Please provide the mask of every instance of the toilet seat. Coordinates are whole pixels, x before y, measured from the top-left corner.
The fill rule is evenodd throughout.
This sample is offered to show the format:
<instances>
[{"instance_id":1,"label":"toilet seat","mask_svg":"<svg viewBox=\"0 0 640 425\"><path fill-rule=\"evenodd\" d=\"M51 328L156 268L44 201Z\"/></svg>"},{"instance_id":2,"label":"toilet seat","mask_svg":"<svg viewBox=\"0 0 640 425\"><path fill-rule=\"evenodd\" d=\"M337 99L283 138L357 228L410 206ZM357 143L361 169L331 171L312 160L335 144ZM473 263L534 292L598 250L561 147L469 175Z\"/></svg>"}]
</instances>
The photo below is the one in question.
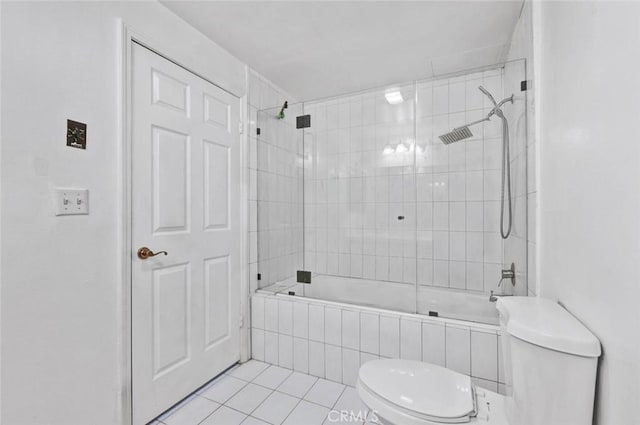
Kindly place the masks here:
<instances>
[{"instance_id":1,"label":"toilet seat","mask_svg":"<svg viewBox=\"0 0 640 425\"><path fill-rule=\"evenodd\" d=\"M469 377L442 367L423 362L393 359L369 361L360 368L358 380L358 390L361 397L373 410L377 410L382 417L395 423L436 424L467 423L477 414L475 389ZM396 416L395 420L387 416Z\"/></svg>"}]
</instances>

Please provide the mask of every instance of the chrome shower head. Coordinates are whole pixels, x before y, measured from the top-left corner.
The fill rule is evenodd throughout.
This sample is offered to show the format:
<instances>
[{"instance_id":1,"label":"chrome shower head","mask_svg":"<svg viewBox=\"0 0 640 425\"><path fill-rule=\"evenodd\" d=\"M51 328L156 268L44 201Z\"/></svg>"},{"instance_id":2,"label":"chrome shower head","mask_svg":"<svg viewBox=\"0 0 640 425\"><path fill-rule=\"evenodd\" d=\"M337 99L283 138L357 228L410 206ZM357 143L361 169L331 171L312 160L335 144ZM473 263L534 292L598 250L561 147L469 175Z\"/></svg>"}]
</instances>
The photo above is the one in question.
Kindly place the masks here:
<instances>
[{"instance_id":1,"label":"chrome shower head","mask_svg":"<svg viewBox=\"0 0 640 425\"><path fill-rule=\"evenodd\" d=\"M483 86L478 86L479 90L487 96L496 107L497 107L497 103L493 97Z\"/></svg>"},{"instance_id":2,"label":"chrome shower head","mask_svg":"<svg viewBox=\"0 0 640 425\"><path fill-rule=\"evenodd\" d=\"M439 136L439 138L443 143L447 145L453 143L472 137L473 135L467 126L462 126L464 127L459 127L454 129L450 132Z\"/></svg>"}]
</instances>

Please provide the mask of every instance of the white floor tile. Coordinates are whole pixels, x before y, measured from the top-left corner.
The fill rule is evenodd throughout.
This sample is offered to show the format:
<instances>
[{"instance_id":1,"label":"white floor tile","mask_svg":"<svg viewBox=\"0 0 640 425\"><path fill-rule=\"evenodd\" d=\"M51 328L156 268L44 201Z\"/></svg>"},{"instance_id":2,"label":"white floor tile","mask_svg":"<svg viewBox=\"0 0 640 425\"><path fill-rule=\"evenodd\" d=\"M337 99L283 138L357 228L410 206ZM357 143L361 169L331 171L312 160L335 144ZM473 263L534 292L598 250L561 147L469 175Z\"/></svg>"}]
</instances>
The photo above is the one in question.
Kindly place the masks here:
<instances>
[{"instance_id":1,"label":"white floor tile","mask_svg":"<svg viewBox=\"0 0 640 425\"><path fill-rule=\"evenodd\" d=\"M156 420L161 422L161 423L167 418L189 403L189 402L198 397L197 393L194 393L184 399L175 405L170 409L164 412L163 414L156 418Z\"/></svg>"},{"instance_id":2,"label":"white floor tile","mask_svg":"<svg viewBox=\"0 0 640 425\"><path fill-rule=\"evenodd\" d=\"M229 408L222 406L214 412L203 421L199 425L238 425L242 423L246 417L248 416L244 414Z\"/></svg>"},{"instance_id":3,"label":"white floor tile","mask_svg":"<svg viewBox=\"0 0 640 425\"><path fill-rule=\"evenodd\" d=\"M229 371L228 374L237 378L241 379L245 381L251 381L269 366L269 364L254 360L250 360Z\"/></svg>"},{"instance_id":4,"label":"white floor tile","mask_svg":"<svg viewBox=\"0 0 640 425\"><path fill-rule=\"evenodd\" d=\"M250 383L241 390L228 401L225 405L244 413L249 414L267 398L272 391L264 387Z\"/></svg>"},{"instance_id":5,"label":"white floor tile","mask_svg":"<svg viewBox=\"0 0 640 425\"><path fill-rule=\"evenodd\" d=\"M331 409L342 393L345 387L344 385L322 379L319 379L305 396L304 399L321 405Z\"/></svg>"},{"instance_id":6,"label":"white floor tile","mask_svg":"<svg viewBox=\"0 0 640 425\"><path fill-rule=\"evenodd\" d=\"M284 425L321 425L329 412L328 408L320 406L319 405L302 400L285 420Z\"/></svg>"},{"instance_id":7,"label":"white floor tile","mask_svg":"<svg viewBox=\"0 0 640 425\"><path fill-rule=\"evenodd\" d=\"M279 391L295 397L302 398L309 390L317 380L317 378L303 373L294 372L276 389Z\"/></svg>"},{"instance_id":8,"label":"white floor tile","mask_svg":"<svg viewBox=\"0 0 640 425\"><path fill-rule=\"evenodd\" d=\"M300 400L297 398L278 392L273 392L266 400L265 399L251 415L257 418L263 420L275 425L281 424L289 414L293 410Z\"/></svg>"},{"instance_id":9,"label":"white floor tile","mask_svg":"<svg viewBox=\"0 0 640 425\"><path fill-rule=\"evenodd\" d=\"M276 366L271 366L253 380L253 383L266 387L273 389L277 388L292 372L291 370L283 368Z\"/></svg>"},{"instance_id":10,"label":"white floor tile","mask_svg":"<svg viewBox=\"0 0 640 425\"><path fill-rule=\"evenodd\" d=\"M247 382L229 375L224 375L224 376L216 380L213 384L209 386L200 393L200 396L219 403L224 403L246 385Z\"/></svg>"},{"instance_id":11,"label":"white floor tile","mask_svg":"<svg viewBox=\"0 0 640 425\"><path fill-rule=\"evenodd\" d=\"M268 423L250 416L240 425L270 425Z\"/></svg>"},{"instance_id":12,"label":"white floor tile","mask_svg":"<svg viewBox=\"0 0 640 425\"><path fill-rule=\"evenodd\" d=\"M332 409L341 412L346 412L349 416L355 420L365 420L369 410L359 397L355 388L351 387L346 387L342 394Z\"/></svg>"},{"instance_id":13,"label":"white floor tile","mask_svg":"<svg viewBox=\"0 0 640 425\"><path fill-rule=\"evenodd\" d=\"M192 400L169 416L163 419L162 422L167 425L190 425L197 424L208 416L218 408L220 404L204 398L198 397L194 397Z\"/></svg>"}]
</instances>

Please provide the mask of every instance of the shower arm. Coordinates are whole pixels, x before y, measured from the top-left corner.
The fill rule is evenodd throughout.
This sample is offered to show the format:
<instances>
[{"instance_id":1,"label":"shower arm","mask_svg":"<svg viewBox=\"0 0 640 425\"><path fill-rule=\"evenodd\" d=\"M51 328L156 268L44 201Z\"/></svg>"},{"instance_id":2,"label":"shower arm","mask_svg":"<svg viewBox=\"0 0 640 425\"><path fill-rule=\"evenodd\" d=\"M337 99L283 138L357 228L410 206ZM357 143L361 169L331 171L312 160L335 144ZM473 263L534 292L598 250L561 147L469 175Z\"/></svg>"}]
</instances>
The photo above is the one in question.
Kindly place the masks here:
<instances>
[{"instance_id":1,"label":"shower arm","mask_svg":"<svg viewBox=\"0 0 640 425\"><path fill-rule=\"evenodd\" d=\"M492 97L489 95L494 103L494 107L488 114L485 118L466 124L462 126L456 127L453 129L454 131L458 130L478 124L488 121L490 121L491 116L495 115L498 111L502 112L500 108L505 103L509 102L514 103L514 96L513 94L509 97L504 99L500 102L496 104Z\"/></svg>"},{"instance_id":2,"label":"shower arm","mask_svg":"<svg viewBox=\"0 0 640 425\"><path fill-rule=\"evenodd\" d=\"M493 110L491 114L486 117L482 119L466 124L462 126L456 127L452 130L457 130L472 126L483 122L490 121L490 117L493 113Z\"/></svg>"}]
</instances>

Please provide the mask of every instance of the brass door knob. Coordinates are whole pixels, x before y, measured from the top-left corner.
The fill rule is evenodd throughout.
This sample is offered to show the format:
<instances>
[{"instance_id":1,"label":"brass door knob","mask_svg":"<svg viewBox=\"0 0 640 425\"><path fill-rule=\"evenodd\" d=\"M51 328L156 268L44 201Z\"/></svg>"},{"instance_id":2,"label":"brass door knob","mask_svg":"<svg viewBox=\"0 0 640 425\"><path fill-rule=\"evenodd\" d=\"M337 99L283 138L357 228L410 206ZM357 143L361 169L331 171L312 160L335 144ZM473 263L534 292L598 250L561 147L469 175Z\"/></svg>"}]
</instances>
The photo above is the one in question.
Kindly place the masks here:
<instances>
[{"instance_id":1,"label":"brass door knob","mask_svg":"<svg viewBox=\"0 0 640 425\"><path fill-rule=\"evenodd\" d=\"M143 260L144 260L150 257L152 257L161 254L167 255L169 254L165 251L160 251L155 253L152 251L147 247L141 247L137 252L138 259L139 258Z\"/></svg>"}]
</instances>

